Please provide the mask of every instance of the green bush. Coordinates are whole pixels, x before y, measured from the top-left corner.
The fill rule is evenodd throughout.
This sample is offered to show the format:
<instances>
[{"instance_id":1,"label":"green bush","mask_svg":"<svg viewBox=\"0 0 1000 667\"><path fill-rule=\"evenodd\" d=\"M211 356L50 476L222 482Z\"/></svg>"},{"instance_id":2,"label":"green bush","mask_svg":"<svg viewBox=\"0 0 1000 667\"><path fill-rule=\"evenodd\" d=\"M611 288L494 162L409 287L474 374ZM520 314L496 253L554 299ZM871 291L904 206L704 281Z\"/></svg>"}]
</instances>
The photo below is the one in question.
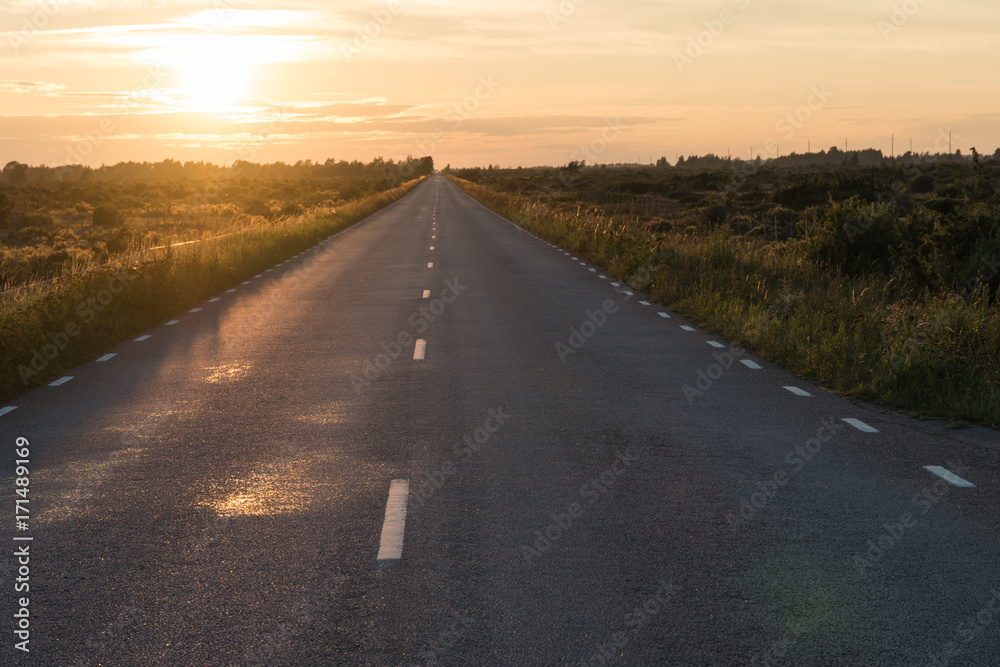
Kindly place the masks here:
<instances>
[{"instance_id":1,"label":"green bush","mask_svg":"<svg viewBox=\"0 0 1000 667\"><path fill-rule=\"evenodd\" d=\"M108 227L115 227L121 225L121 219L120 215L116 209L107 205L100 205L95 208L93 212L93 224L97 226Z\"/></svg>"},{"instance_id":2,"label":"green bush","mask_svg":"<svg viewBox=\"0 0 1000 667\"><path fill-rule=\"evenodd\" d=\"M846 273L859 275L869 271L884 271L888 269L899 239L899 213L895 203L866 203L856 195L845 201L839 202L831 201L827 210L818 222L810 226L807 238L806 254L811 261L840 269Z\"/></svg>"}]
</instances>

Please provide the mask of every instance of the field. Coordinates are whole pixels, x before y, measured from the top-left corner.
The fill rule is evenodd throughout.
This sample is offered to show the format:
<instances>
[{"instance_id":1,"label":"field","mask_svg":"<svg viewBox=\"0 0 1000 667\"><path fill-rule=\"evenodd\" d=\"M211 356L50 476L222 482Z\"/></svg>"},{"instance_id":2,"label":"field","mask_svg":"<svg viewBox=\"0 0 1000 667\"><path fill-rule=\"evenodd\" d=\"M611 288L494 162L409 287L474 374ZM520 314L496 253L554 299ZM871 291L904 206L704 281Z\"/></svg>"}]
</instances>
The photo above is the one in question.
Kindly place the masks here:
<instances>
[{"instance_id":1,"label":"field","mask_svg":"<svg viewBox=\"0 0 1000 667\"><path fill-rule=\"evenodd\" d=\"M366 217L410 191L434 167L428 159L395 164L378 160L368 164L350 163L254 165L242 162L228 169L200 163L123 164L94 170L77 167L28 168L12 163L5 168L0 197L0 401L50 380L78 363L96 358L111 346L216 293L311 246L332 233Z\"/></svg>"},{"instance_id":2,"label":"field","mask_svg":"<svg viewBox=\"0 0 1000 667\"><path fill-rule=\"evenodd\" d=\"M771 163L732 161L713 157L688 159L676 166L588 167L574 162L560 169L466 169L448 174L464 189L485 204L527 228L603 266L660 302L833 391L907 411L914 416L947 418L955 428L971 422L1000 427L1000 310L1000 157L908 155L893 159L870 153L828 153L809 165L802 159Z\"/></svg>"}]
</instances>

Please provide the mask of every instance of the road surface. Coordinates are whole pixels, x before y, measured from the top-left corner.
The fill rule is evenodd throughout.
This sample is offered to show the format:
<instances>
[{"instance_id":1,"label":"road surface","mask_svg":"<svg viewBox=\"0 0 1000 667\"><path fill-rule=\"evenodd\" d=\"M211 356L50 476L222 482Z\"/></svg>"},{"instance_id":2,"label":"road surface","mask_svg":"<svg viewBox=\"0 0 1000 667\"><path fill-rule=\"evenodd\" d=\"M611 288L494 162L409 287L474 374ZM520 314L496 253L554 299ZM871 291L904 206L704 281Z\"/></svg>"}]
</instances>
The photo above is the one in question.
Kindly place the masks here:
<instances>
[{"instance_id":1,"label":"road surface","mask_svg":"<svg viewBox=\"0 0 1000 667\"><path fill-rule=\"evenodd\" d=\"M608 273L488 212L439 175L397 203L335 237L121 345L69 374L70 380L21 395L0 418L5 502L2 663L52 665L639 665L995 665L1000 648L999 435L982 429L955 431L842 400L646 301ZM16 438L28 439L30 494L28 530L16 529ZM19 548L30 552L29 654L17 649Z\"/></svg>"}]
</instances>

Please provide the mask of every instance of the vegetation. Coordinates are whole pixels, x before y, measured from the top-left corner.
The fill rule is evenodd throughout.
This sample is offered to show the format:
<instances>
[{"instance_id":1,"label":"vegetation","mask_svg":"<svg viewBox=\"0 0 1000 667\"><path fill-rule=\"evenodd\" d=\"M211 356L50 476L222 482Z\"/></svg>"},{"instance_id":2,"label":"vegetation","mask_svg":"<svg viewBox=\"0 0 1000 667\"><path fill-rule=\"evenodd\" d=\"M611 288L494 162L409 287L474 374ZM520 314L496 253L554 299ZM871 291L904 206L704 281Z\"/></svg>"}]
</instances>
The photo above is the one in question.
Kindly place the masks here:
<instances>
[{"instance_id":1,"label":"vegetation","mask_svg":"<svg viewBox=\"0 0 1000 667\"><path fill-rule=\"evenodd\" d=\"M224 289L311 246L327 236L358 221L408 193L419 181L411 178L433 172L433 162L429 158L393 164L377 160L370 164L237 165L229 169L201 164L120 165L94 170L83 168L4 168L4 175L20 174L0 188L0 400L10 398L106 351L111 346ZM67 180L50 179L54 171Z\"/></svg>"},{"instance_id":2,"label":"vegetation","mask_svg":"<svg viewBox=\"0 0 1000 667\"><path fill-rule=\"evenodd\" d=\"M864 167L854 154L841 154L840 165L780 167L770 163L708 160L720 167L707 170L690 166L705 160L688 158L681 166L621 167L570 165L563 169L461 170L453 179L471 195L517 223L593 261L686 316L835 391L895 407L923 416L1000 426L1000 309L1000 194L1000 157L910 156L894 159L865 157L874 164Z\"/></svg>"}]
</instances>

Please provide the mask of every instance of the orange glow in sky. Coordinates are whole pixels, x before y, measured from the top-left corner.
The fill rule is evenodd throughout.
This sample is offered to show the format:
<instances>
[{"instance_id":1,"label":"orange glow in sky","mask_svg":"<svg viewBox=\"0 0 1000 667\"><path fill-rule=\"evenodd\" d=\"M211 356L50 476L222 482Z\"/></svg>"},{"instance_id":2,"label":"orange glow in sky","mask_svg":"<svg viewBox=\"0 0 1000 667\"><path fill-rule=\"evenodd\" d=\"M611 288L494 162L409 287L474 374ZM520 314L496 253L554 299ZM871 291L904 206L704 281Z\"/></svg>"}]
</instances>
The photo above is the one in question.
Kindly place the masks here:
<instances>
[{"instance_id":1,"label":"orange glow in sky","mask_svg":"<svg viewBox=\"0 0 1000 667\"><path fill-rule=\"evenodd\" d=\"M290 5L242 0L45 0L11 0L0 11L6 32L0 34L0 165L12 160L53 166L77 161L93 165L129 160L205 160L228 165L252 144L256 161L394 158L431 153L440 166L563 164L582 157L590 162L646 161L695 154L770 155L837 147L892 149L938 152L949 130L956 148L991 153L1000 145L1000 98L995 79L1000 66L1000 3L979 1L813 0L797 2L754 0L512 0L503 3L448 0L391 0L336 3L303 0Z\"/></svg>"}]
</instances>

